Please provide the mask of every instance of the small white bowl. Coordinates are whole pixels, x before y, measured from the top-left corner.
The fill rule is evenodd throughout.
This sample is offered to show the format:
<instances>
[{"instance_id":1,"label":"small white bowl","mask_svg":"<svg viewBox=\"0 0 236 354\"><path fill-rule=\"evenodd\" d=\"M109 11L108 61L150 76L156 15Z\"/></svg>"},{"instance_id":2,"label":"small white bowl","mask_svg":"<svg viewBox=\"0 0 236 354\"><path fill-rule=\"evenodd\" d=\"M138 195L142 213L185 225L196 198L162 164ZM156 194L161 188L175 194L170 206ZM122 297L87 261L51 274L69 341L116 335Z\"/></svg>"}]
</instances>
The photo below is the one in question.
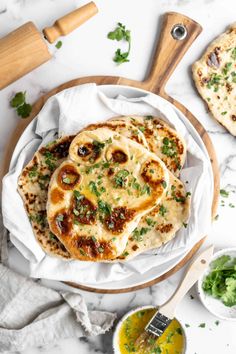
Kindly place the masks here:
<instances>
[{"instance_id":1,"label":"small white bowl","mask_svg":"<svg viewBox=\"0 0 236 354\"><path fill-rule=\"evenodd\" d=\"M137 312L141 310L156 308L157 307L150 305L146 305L148 306L143 306L135 308L136 309L131 310L124 315L119 321L115 329L113 336L113 348L114 354L122 354L120 353L119 344L119 334L121 327L123 323L128 317ZM184 346L181 354L185 354L187 349L187 341L186 332L180 321L177 319L181 326L181 327L183 334L183 344Z\"/></svg>"},{"instance_id":2,"label":"small white bowl","mask_svg":"<svg viewBox=\"0 0 236 354\"><path fill-rule=\"evenodd\" d=\"M203 291L202 286L203 280L207 274L209 274L210 270L210 266L208 266L208 267L197 282L197 289L200 299L202 303L206 308L207 310L217 317L221 319L227 320L236 321L236 306L230 307L225 306L220 300L221 299L216 299L211 296L207 294ZM214 254L212 258L211 262L216 259L223 255L228 255L232 257L236 257L236 247L232 248L229 248L223 249L215 253Z\"/></svg>"}]
</instances>

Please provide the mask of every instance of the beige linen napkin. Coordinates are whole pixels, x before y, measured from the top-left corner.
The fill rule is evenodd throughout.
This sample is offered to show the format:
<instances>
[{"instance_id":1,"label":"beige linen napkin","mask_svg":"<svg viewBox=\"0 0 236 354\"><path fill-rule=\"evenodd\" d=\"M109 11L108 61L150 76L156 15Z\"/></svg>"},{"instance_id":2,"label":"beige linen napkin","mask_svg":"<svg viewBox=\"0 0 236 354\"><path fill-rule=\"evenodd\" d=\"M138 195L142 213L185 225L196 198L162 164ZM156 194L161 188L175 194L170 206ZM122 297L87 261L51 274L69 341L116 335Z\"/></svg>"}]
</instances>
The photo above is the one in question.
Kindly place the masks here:
<instances>
[{"instance_id":1,"label":"beige linen napkin","mask_svg":"<svg viewBox=\"0 0 236 354\"><path fill-rule=\"evenodd\" d=\"M0 263L0 353L6 353L10 351L21 351L32 347L46 345L64 338L103 334L112 327L116 315L108 312L98 311L88 311L87 307L82 296L78 293L58 292L42 286L31 280L16 273ZM0 262L6 259L7 254L6 239L1 223L1 214L0 217Z\"/></svg>"}]
</instances>

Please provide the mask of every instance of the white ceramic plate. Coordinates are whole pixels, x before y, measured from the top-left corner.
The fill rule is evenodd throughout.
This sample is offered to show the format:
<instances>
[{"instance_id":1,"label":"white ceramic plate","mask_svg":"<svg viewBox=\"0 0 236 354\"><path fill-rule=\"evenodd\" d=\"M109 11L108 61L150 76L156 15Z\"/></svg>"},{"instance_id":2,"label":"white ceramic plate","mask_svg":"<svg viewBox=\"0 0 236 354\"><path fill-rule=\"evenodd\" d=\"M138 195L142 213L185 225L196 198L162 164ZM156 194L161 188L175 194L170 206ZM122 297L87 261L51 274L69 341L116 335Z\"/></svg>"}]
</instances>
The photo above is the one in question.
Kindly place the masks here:
<instances>
[{"instance_id":1,"label":"white ceramic plate","mask_svg":"<svg viewBox=\"0 0 236 354\"><path fill-rule=\"evenodd\" d=\"M205 277L210 271L210 267L209 266L198 281L197 286L199 296L201 301L206 308L214 315L222 319L227 320L236 321L236 306L230 307L225 306L221 301L210 296L204 293L203 289L202 288L202 284L203 280ZM223 249L215 253L211 261L212 261L218 258L223 255L228 255L232 257L236 257L236 247L232 248L229 248Z\"/></svg>"},{"instance_id":2,"label":"white ceramic plate","mask_svg":"<svg viewBox=\"0 0 236 354\"><path fill-rule=\"evenodd\" d=\"M92 284L86 282L86 284L80 284L97 289L104 289L108 290L124 289L132 287L141 285L145 283L149 282L166 273L181 261L194 245L190 245L192 246L187 249L185 249L181 252L174 258L158 266L153 268L147 272L143 274L139 274L135 273L131 276L122 280L118 281L113 281L108 283ZM123 95L129 98L141 97L145 94L156 95L144 90L139 89L126 86L112 85L101 85L100 88L108 97L114 98L119 95ZM209 161L209 165L211 165L208 153L204 144L201 138L198 133L189 121L182 113L180 119L181 119L185 125L191 135L196 142L200 147L203 152ZM33 127L36 122L32 121L21 136L21 143L26 140L29 132ZM211 178L213 182L213 174L211 170ZM16 157L14 153L12 160Z\"/></svg>"}]
</instances>

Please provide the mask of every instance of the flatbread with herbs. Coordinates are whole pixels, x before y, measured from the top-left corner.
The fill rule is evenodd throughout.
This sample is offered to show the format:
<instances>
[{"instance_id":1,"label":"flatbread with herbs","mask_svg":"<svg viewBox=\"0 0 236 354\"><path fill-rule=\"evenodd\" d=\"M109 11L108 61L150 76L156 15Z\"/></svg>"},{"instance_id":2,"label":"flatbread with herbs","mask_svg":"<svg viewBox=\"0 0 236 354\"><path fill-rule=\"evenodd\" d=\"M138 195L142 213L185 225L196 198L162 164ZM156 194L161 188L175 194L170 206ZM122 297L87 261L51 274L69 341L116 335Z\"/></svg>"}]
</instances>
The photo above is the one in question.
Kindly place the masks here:
<instances>
[{"instance_id":1,"label":"flatbread with herbs","mask_svg":"<svg viewBox=\"0 0 236 354\"><path fill-rule=\"evenodd\" d=\"M236 25L232 25L226 32L222 34L211 43L204 54L201 59L194 63L192 68L194 80L199 93L206 103L214 118L228 130L232 135L236 136Z\"/></svg>"},{"instance_id":2,"label":"flatbread with herbs","mask_svg":"<svg viewBox=\"0 0 236 354\"><path fill-rule=\"evenodd\" d=\"M92 131L83 131L76 136L71 143L69 151L69 158L58 167L53 174L49 186L47 208L47 219L51 230L62 242L73 258L89 261L97 261L112 260L123 253L129 236L137 225L141 217L155 207L161 200L169 184L169 174L163 162L154 154L150 152L139 144L107 128L99 128Z\"/></svg>"},{"instance_id":3,"label":"flatbread with herbs","mask_svg":"<svg viewBox=\"0 0 236 354\"><path fill-rule=\"evenodd\" d=\"M54 256L59 256L67 259L70 258L70 254L56 236L51 232L47 221L46 208L48 190L48 186L53 172L65 159L68 155L69 148L70 144L74 137L75 136L68 136L57 139L46 146L39 149L34 155L32 159L24 168L18 180L18 191L21 196L28 216L30 220L35 237L45 252Z\"/></svg>"}]
</instances>

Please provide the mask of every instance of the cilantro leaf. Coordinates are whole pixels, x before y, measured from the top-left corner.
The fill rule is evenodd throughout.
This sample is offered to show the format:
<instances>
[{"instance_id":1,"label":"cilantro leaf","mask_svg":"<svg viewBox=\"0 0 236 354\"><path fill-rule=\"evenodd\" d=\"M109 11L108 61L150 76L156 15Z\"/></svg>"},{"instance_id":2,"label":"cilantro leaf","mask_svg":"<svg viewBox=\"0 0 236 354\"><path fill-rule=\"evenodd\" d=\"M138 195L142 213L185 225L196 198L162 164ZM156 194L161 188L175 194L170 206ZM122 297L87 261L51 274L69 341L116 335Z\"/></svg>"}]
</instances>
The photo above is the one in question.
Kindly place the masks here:
<instances>
[{"instance_id":1,"label":"cilantro leaf","mask_svg":"<svg viewBox=\"0 0 236 354\"><path fill-rule=\"evenodd\" d=\"M225 292L222 297L222 301L224 304L225 305L229 307L236 305L236 279L234 278L226 278L225 282L226 288Z\"/></svg>"},{"instance_id":2,"label":"cilantro leaf","mask_svg":"<svg viewBox=\"0 0 236 354\"><path fill-rule=\"evenodd\" d=\"M17 92L13 98L11 99L10 103L11 107L16 108L24 103L25 103L25 98L26 92Z\"/></svg>"},{"instance_id":3,"label":"cilantro leaf","mask_svg":"<svg viewBox=\"0 0 236 354\"><path fill-rule=\"evenodd\" d=\"M24 103L23 104L18 107L17 108L16 110L19 117L20 116L23 118L27 118L30 114L32 110L32 106L30 104Z\"/></svg>"},{"instance_id":4,"label":"cilantro leaf","mask_svg":"<svg viewBox=\"0 0 236 354\"><path fill-rule=\"evenodd\" d=\"M10 102L11 107L15 108L18 115L19 116L23 118L27 118L30 114L32 110L32 106L29 104L25 102L26 92L17 92Z\"/></svg>"},{"instance_id":5,"label":"cilantro leaf","mask_svg":"<svg viewBox=\"0 0 236 354\"><path fill-rule=\"evenodd\" d=\"M114 56L113 61L117 63L117 64L121 64L129 61L128 57L129 57L131 46L131 34L130 30L126 30L126 28L122 23L118 23L117 26L114 31L109 32L107 36L108 39L113 40L120 41L122 40L127 42L128 44L128 50L124 52L122 52L120 48L117 49Z\"/></svg>"}]
</instances>

